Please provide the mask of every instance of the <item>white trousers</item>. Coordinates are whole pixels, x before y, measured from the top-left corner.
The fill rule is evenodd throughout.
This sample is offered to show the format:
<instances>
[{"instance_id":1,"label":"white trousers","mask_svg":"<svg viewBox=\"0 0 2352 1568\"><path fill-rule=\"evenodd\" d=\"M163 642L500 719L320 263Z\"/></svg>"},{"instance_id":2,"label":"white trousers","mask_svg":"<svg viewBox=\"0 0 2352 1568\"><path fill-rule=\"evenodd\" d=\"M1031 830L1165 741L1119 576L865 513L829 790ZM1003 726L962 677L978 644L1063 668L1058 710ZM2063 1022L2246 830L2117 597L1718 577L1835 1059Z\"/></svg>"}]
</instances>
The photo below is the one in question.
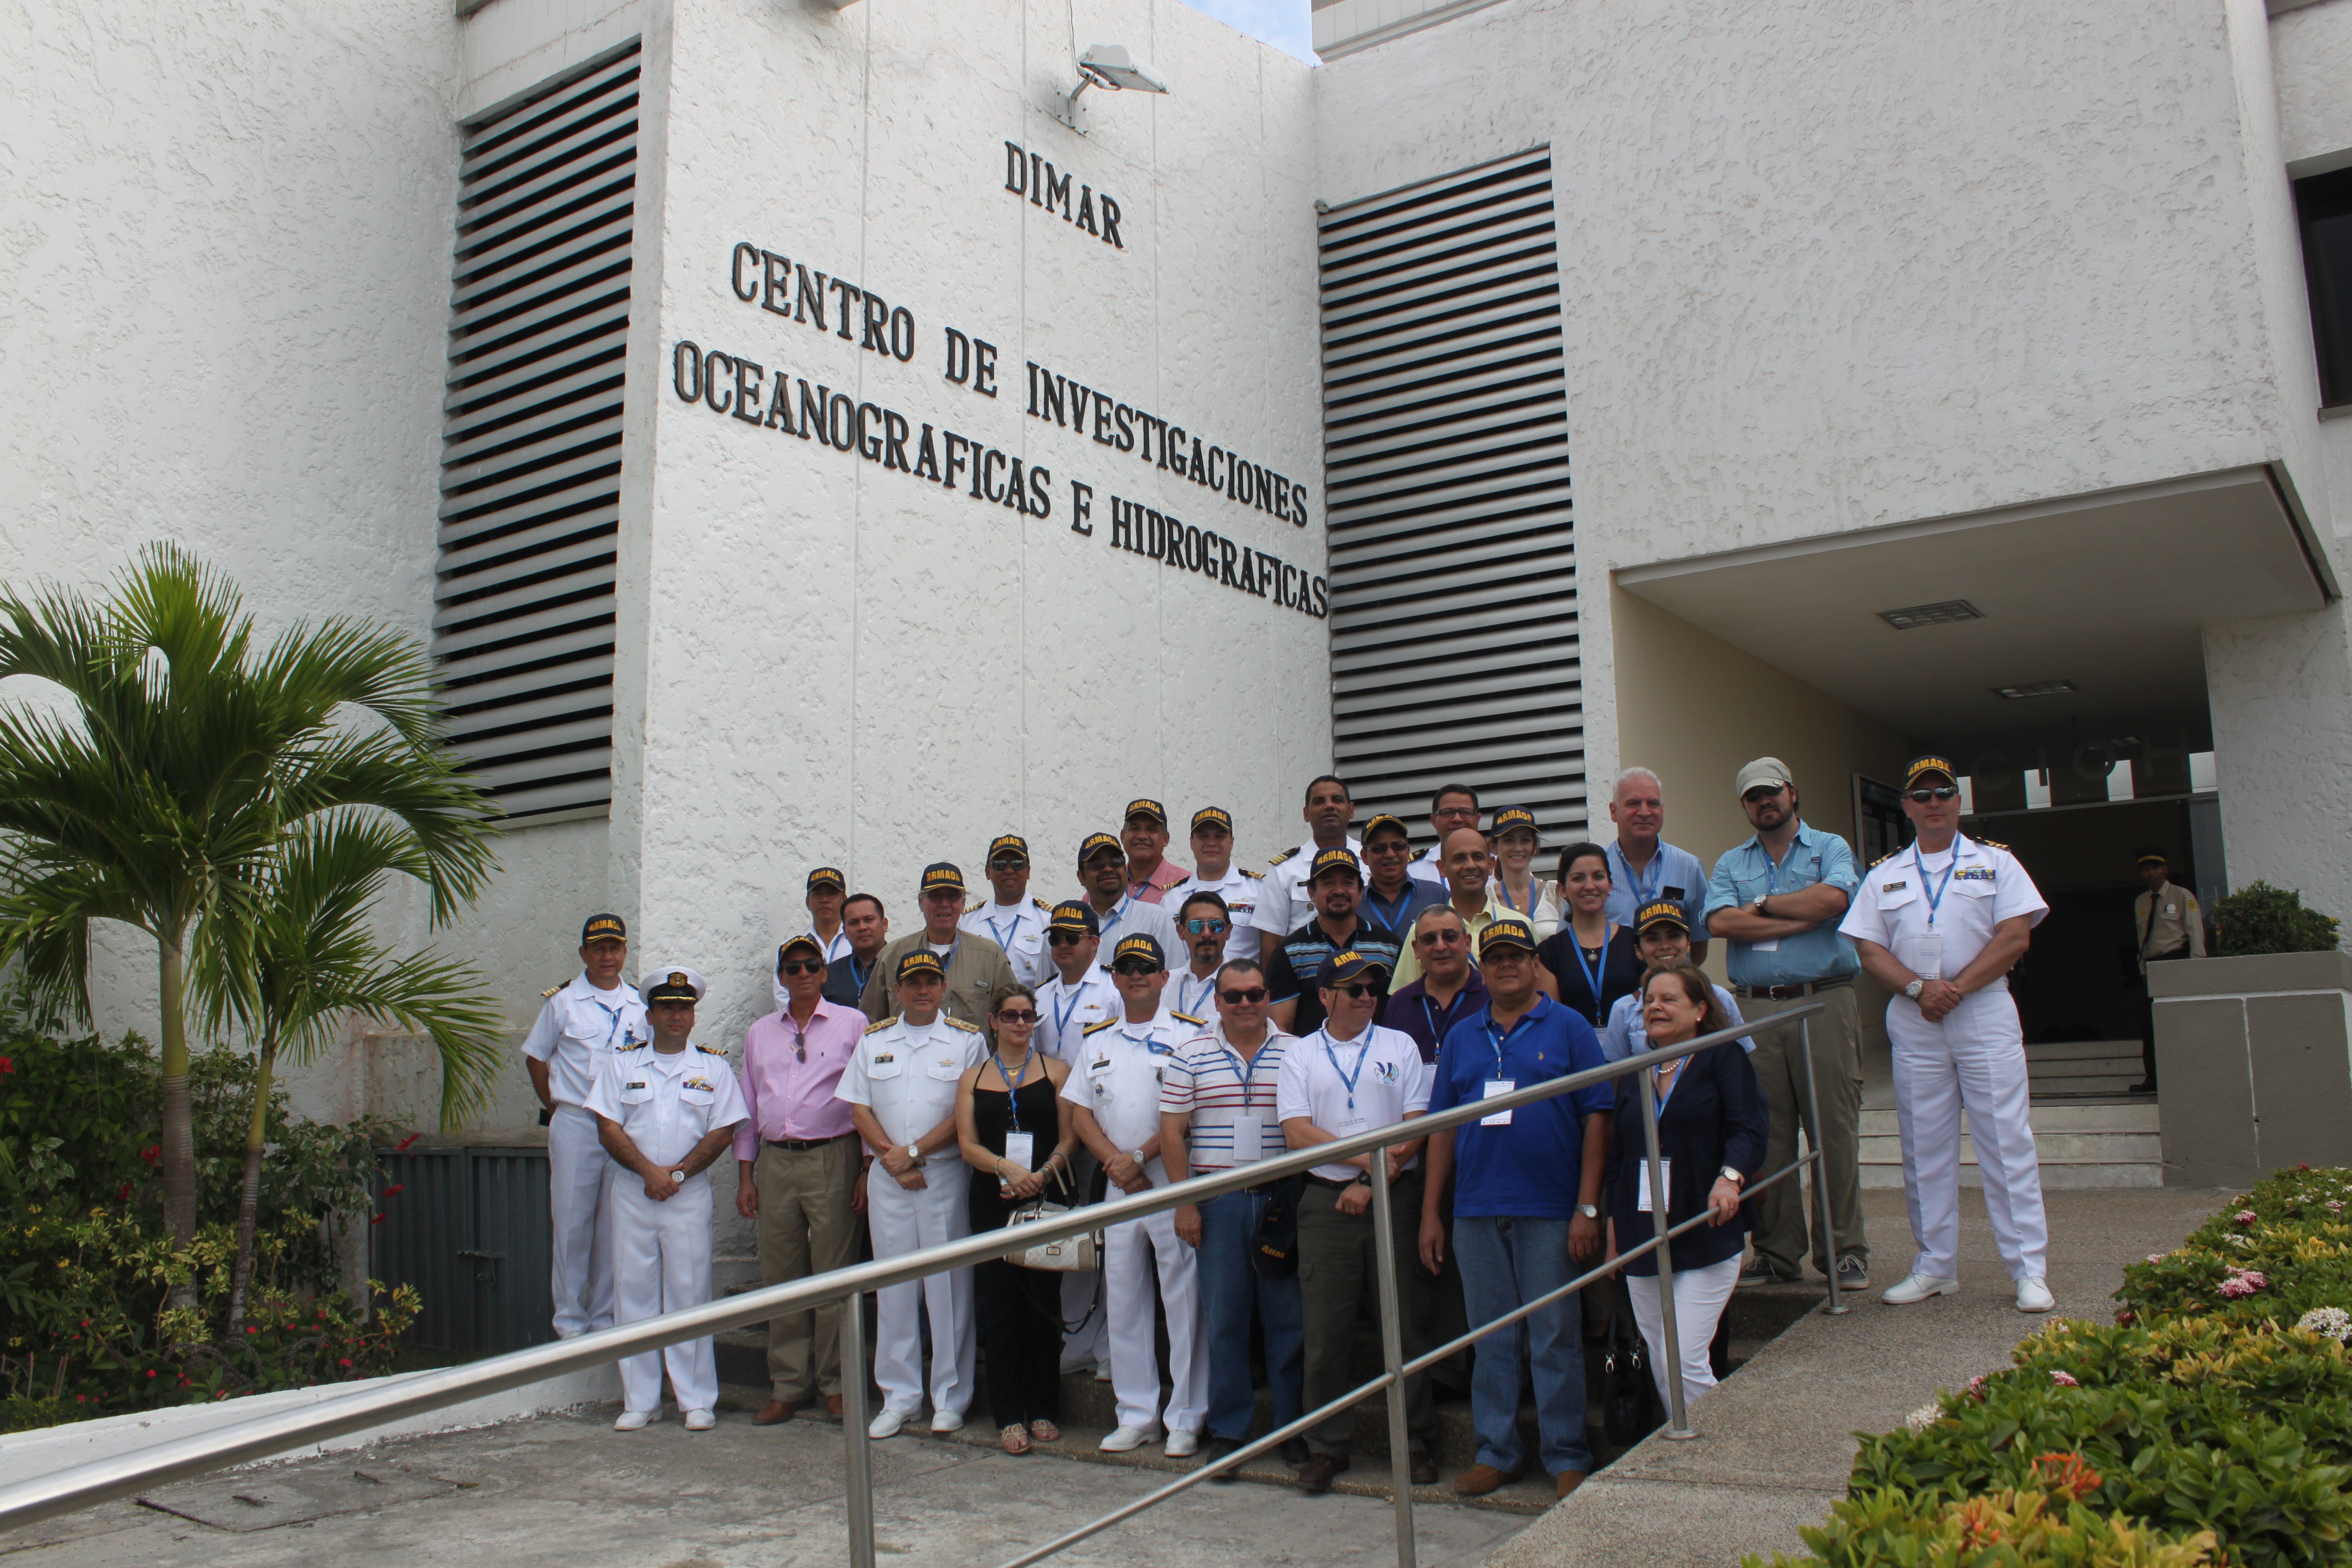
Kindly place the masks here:
<instances>
[{"instance_id":1,"label":"white trousers","mask_svg":"<svg viewBox=\"0 0 2352 1568\"><path fill-rule=\"evenodd\" d=\"M875 1373L886 1408L910 1415L922 1409L921 1311L928 1303L932 1348L931 1400L935 1410L963 1414L971 1401L974 1381L975 1333L971 1269L960 1268L879 1290ZM951 1153L930 1157L924 1169L925 1189L906 1190L877 1162L867 1175L867 1213L875 1258L887 1259L968 1236L967 1183L971 1169Z\"/></svg>"},{"instance_id":2,"label":"white trousers","mask_svg":"<svg viewBox=\"0 0 2352 1568\"><path fill-rule=\"evenodd\" d=\"M1701 1268L1674 1270L1674 1293L1685 1409L1717 1384L1711 1367L1710 1347L1723 1310L1737 1283L1741 1258L1738 1255ZM1672 1411L1657 1275L1630 1276L1625 1277L1637 1324L1648 1349L1648 1357L1664 1409Z\"/></svg>"},{"instance_id":3,"label":"white trousers","mask_svg":"<svg viewBox=\"0 0 2352 1568\"><path fill-rule=\"evenodd\" d=\"M561 1338L611 1326L614 1321L614 1276L604 1216L607 1173L617 1169L601 1144L593 1117L575 1105L558 1104L548 1126L549 1173L551 1228L553 1328Z\"/></svg>"},{"instance_id":4,"label":"white trousers","mask_svg":"<svg viewBox=\"0 0 2352 1568\"><path fill-rule=\"evenodd\" d=\"M1941 1278L1958 1278L1958 1173L1963 1106L1982 1177L1985 1202L2000 1256L2015 1280L2045 1276L2048 1234L2030 1112L2030 1087L2018 1014L2010 993L2004 985L1970 994L1939 1024L1927 1022L1916 1004L1899 996L1891 1001L1886 1013L1909 1222L1918 1248L1913 1271Z\"/></svg>"},{"instance_id":5,"label":"white trousers","mask_svg":"<svg viewBox=\"0 0 2352 1568\"><path fill-rule=\"evenodd\" d=\"M1195 1251L1176 1236L1173 1211L1165 1211L1108 1227L1105 1249L1105 1301L1117 1418L1121 1425L1149 1431L1157 1423L1172 1431L1200 1432L1205 1425L1209 1387ZM1157 1356L1153 1287L1155 1271L1170 1344L1170 1383L1163 1416Z\"/></svg>"},{"instance_id":6,"label":"white trousers","mask_svg":"<svg viewBox=\"0 0 2352 1568\"><path fill-rule=\"evenodd\" d=\"M625 1324L708 1302L711 1299L712 1193L708 1172L688 1180L672 1198L658 1202L646 1195L642 1179L614 1164L606 1203L610 1254L615 1267L614 1321ZM661 1405L662 1374L666 1363L674 1396L681 1411L713 1409L718 1394L714 1340L707 1336L619 1360L625 1410L657 1413Z\"/></svg>"}]
</instances>

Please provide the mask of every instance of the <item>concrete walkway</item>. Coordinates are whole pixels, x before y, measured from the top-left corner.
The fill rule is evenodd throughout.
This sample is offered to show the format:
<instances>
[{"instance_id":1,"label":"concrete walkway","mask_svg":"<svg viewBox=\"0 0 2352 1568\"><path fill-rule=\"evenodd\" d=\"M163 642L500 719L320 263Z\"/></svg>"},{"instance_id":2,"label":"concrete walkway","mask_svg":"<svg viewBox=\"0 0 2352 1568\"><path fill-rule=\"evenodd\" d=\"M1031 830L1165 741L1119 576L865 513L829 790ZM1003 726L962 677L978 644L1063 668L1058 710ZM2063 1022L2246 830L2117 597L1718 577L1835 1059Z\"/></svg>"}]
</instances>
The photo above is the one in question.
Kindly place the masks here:
<instances>
[{"instance_id":1,"label":"concrete walkway","mask_svg":"<svg viewBox=\"0 0 2352 1568\"><path fill-rule=\"evenodd\" d=\"M2013 1345L2044 1321L2018 1313L1978 1195L1962 1195L1961 1293L1906 1308L1887 1308L1870 1291L1843 1318L1810 1313L1769 1344L1691 1412L1697 1439L1675 1443L1656 1433L1486 1558L1485 1568L1609 1568L1735 1564L1742 1552L1802 1552L1799 1526L1819 1523L1844 1492L1857 1443L1851 1433L1887 1431L1941 1390L2008 1364ZM2107 1321L2125 1263L2171 1247L2209 1215L2224 1194L2157 1190L2049 1192L2052 1285L2060 1315ZM1883 1291L1905 1273L1912 1253L1900 1191L1864 1192L1874 1283Z\"/></svg>"}]
</instances>

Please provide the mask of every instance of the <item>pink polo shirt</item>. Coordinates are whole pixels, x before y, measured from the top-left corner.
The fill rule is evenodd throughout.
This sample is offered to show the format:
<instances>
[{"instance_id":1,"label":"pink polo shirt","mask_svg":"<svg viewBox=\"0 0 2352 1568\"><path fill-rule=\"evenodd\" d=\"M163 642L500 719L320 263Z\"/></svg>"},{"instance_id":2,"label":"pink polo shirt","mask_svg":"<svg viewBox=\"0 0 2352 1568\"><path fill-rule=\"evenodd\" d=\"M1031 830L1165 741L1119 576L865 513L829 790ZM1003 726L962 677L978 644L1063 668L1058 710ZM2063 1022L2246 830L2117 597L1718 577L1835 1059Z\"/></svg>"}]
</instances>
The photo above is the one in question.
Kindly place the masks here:
<instances>
[{"instance_id":1,"label":"pink polo shirt","mask_svg":"<svg viewBox=\"0 0 2352 1568\"><path fill-rule=\"evenodd\" d=\"M1129 891L1139 902L1161 903L1167 890L1190 879L1192 872L1165 857L1146 882L1130 882Z\"/></svg>"},{"instance_id":2,"label":"pink polo shirt","mask_svg":"<svg viewBox=\"0 0 2352 1568\"><path fill-rule=\"evenodd\" d=\"M868 1022L861 1010L821 999L803 1031L797 1031L788 1011L771 1014L757 1020L747 1032L739 1079L748 1116L736 1130L735 1154L740 1160L754 1160L762 1140L820 1140L839 1137L855 1130L849 1107L835 1098L839 1080ZM795 1033L802 1033L806 1062L795 1057Z\"/></svg>"}]
</instances>

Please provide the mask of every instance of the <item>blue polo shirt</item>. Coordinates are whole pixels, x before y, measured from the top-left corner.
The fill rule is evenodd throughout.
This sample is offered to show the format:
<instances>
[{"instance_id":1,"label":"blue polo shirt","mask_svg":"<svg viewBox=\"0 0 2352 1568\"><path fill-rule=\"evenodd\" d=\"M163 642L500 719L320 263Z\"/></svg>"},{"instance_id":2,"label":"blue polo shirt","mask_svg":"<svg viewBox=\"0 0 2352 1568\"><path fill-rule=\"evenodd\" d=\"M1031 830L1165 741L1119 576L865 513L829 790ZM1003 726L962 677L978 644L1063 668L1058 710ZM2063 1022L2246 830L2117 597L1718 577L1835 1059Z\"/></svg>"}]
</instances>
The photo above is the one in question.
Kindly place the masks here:
<instances>
[{"instance_id":1,"label":"blue polo shirt","mask_svg":"<svg viewBox=\"0 0 2352 1568\"><path fill-rule=\"evenodd\" d=\"M1508 1126L1489 1127L1474 1121L1454 1130L1454 1211L1455 1215L1563 1219L1574 1218L1581 1172L1584 1117L1612 1112L1614 1095L1611 1083L1600 1082L1534 1106L1519 1107ZM1518 1089L1605 1064L1596 1032L1575 1011L1539 994L1536 1007L1505 1033L1496 1027L1490 1008L1459 1022L1448 1031L1435 1064L1431 1114L1482 1099L1486 1080L1511 1079Z\"/></svg>"},{"instance_id":2,"label":"blue polo shirt","mask_svg":"<svg viewBox=\"0 0 2352 1568\"><path fill-rule=\"evenodd\" d=\"M1705 907L1706 916L1723 909L1752 905L1758 896L1769 892L1790 892L1826 882L1852 897L1860 886L1860 869L1844 837L1811 828L1801 821L1785 858L1776 866L1756 837L1726 852L1714 867ZM1833 917L1769 945L1730 940L1728 975L1736 984L1770 986L1852 977L1860 972L1860 962L1852 940L1839 931L1840 919Z\"/></svg>"},{"instance_id":3,"label":"blue polo shirt","mask_svg":"<svg viewBox=\"0 0 2352 1568\"><path fill-rule=\"evenodd\" d=\"M1702 915L1709 889L1707 871L1695 855L1662 840L1643 873L1635 873L1615 842L1606 847L1612 885L1605 910L1608 919L1621 925L1633 926L1640 907L1662 899L1678 904L1694 942L1708 941Z\"/></svg>"}]
</instances>

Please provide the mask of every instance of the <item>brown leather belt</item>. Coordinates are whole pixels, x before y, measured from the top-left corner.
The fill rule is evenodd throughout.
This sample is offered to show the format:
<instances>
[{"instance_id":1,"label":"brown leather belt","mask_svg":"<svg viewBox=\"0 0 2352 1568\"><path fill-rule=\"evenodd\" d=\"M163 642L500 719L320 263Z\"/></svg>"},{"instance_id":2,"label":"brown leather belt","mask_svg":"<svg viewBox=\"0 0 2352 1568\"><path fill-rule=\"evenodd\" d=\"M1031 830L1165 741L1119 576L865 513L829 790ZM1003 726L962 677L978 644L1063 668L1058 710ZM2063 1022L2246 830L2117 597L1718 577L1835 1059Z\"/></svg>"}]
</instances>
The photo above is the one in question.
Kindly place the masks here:
<instances>
[{"instance_id":1,"label":"brown leather belt","mask_svg":"<svg viewBox=\"0 0 2352 1568\"><path fill-rule=\"evenodd\" d=\"M1735 984L1731 988L1735 995L1743 998L1757 998L1775 1000L1791 1000L1831 989L1850 986L1853 983L1852 976L1814 982L1763 987Z\"/></svg>"}]
</instances>

